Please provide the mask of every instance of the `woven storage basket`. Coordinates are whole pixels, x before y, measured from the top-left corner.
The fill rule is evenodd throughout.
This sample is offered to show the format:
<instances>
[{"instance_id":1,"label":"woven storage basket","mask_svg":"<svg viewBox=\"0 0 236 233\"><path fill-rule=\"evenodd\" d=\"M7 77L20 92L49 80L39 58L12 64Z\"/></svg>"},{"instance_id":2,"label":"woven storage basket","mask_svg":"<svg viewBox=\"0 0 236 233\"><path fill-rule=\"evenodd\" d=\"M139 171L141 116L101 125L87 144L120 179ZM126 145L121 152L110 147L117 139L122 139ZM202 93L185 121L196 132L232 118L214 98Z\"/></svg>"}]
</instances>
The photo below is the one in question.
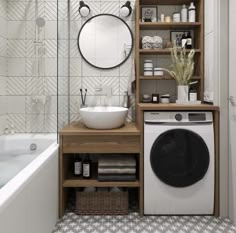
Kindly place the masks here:
<instances>
[{"instance_id":1,"label":"woven storage basket","mask_svg":"<svg viewBox=\"0 0 236 233\"><path fill-rule=\"evenodd\" d=\"M86 215L123 215L128 214L128 192L77 192L76 195L76 212L77 214Z\"/></svg>"}]
</instances>

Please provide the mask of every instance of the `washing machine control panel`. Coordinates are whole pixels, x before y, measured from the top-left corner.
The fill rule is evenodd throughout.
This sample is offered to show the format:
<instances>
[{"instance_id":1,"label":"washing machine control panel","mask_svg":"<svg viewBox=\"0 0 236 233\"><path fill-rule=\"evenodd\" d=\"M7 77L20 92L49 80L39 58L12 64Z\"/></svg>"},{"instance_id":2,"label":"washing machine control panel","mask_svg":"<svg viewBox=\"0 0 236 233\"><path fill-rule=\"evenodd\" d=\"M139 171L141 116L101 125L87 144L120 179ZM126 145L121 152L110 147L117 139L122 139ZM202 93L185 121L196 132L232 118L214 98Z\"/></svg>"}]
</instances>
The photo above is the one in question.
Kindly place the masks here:
<instances>
[{"instance_id":1,"label":"washing machine control panel","mask_svg":"<svg viewBox=\"0 0 236 233\"><path fill-rule=\"evenodd\" d=\"M178 121L181 121L183 117L182 116L182 115L178 113L178 114L175 115L175 119Z\"/></svg>"}]
</instances>

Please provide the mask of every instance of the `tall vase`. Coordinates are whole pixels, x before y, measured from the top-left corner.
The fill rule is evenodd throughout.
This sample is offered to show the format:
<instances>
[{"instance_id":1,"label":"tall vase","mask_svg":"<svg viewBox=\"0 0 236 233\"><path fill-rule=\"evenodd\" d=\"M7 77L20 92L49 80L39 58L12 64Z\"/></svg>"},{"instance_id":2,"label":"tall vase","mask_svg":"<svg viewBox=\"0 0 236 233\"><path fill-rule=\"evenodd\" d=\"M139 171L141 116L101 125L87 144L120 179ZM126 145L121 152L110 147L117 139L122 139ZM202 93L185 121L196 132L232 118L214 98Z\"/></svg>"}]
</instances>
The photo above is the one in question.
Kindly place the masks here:
<instances>
[{"instance_id":1,"label":"tall vase","mask_svg":"<svg viewBox=\"0 0 236 233\"><path fill-rule=\"evenodd\" d=\"M187 85L178 85L177 88L177 98L178 102L188 102L188 98L189 86Z\"/></svg>"}]
</instances>

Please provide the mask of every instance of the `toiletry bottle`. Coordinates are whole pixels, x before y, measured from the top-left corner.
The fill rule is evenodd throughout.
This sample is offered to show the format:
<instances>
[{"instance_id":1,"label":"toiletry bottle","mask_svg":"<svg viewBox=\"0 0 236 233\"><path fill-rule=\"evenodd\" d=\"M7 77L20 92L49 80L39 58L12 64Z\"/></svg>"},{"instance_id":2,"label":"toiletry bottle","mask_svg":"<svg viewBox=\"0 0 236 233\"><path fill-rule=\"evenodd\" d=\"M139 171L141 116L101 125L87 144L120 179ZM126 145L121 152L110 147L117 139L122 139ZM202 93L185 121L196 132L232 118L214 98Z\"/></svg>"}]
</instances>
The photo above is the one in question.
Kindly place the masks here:
<instances>
[{"instance_id":1,"label":"toiletry bottle","mask_svg":"<svg viewBox=\"0 0 236 233\"><path fill-rule=\"evenodd\" d=\"M9 129L8 124L6 124L4 132L4 134L7 134L5 135L9 134Z\"/></svg>"},{"instance_id":2,"label":"toiletry bottle","mask_svg":"<svg viewBox=\"0 0 236 233\"><path fill-rule=\"evenodd\" d=\"M14 125L12 123L10 130L11 135L14 135L15 134Z\"/></svg>"},{"instance_id":3,"label":"toiletry bottle","mask_svg":"<svg viewBox=\"0 0 236 233\"><path fill-rule=\"evenodd\" d=\"M181 47L184 48L185 48L187 40L185 33L182 34L181 43Z\"/></svg>"},{"instance_id":4,"label":"toiletry bottle","mask_svg":"<svg viewBox=\"0 0 236 233\"><path fill-rule=\"evenodd\" d=\"M79 155L77 153L74 157L74 175L77 176L81 176L82 174L82 161Z\"/></svg>"},{"instance_id":5,"label":"toiletry bottle","mask_svg":"<svg viewBox=\"0 0 236 233\"><path fill-rule=\"evenodd\" d=\"M88 179L91 177L91 161L87 155L85 159L83 162L83 178Z\"/></svg>"},{"instance_id":6,"label":"toiletry bottle","mask_svg":"<svg viewBox=\"0 0 236 233\"><path fill-rule=\"evenodd\" d=\"M188 10L189 20L189 22L196 22L196 8L193 2L192 1Z\"/></svg>"},{"instance_id":7,"label":"toiletry bottle","mask_svg":"<svg viewBox=\"0 0 236 233\"><path fill-rule=\"evenodd\" d=\"M197 90L195 89L191 86L189 92L189 101L197 101Z\"/></svg>"},{"instance_id":8,"label":"toiletry bottle","mask_svg":"<svg viewBox=\"0 0 236 233\"><path fill-rule=\"evenodd\" d=\"M184 4L181 10L181 21L183 22L187 22L187 12L188 14L187 10L188 11L185 4Z\"/></svg>"},{"instance_id":9,"label":"toiletry bottle","mask_svg":"<svg viewBox=\"0 0 236 233\"><path fill-rule=\"evenodd\" d=\"M186 49L192 49L192 37L190 32L188 32L186 39Z\"/></svg>"},{"instance_id":10,"label":"toiletry bottle","mask_svg":"<svg viewBox=\"0 0 236 233\"><path fill-rule=\"evenodd\" d=\"M129 104L130 100L129 102L130 98L128 94L128 91L125 91L124 93L123 106L125 108L129 108L130 107Z\"/></svg>"}]
</instances>

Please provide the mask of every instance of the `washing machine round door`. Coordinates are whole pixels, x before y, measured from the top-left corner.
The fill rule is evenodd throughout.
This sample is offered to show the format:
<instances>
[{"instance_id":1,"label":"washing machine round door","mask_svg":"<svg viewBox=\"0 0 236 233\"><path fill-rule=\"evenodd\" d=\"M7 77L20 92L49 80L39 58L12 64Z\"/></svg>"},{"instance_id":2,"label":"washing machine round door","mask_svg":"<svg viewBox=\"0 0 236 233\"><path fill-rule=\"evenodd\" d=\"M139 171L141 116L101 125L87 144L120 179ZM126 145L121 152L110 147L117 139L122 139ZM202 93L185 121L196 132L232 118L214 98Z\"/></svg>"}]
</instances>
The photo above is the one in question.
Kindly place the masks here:
<instances>
[{"instance_id":1,"label":"washing machine round door","mask_svg":"<svg viewBox=\"0 0 236 233\"><path fill-rule=\"evenodd\" d=\"M186 187L194 184L200 180L204 177L208 169L209 165L209 153L208 148L206 144L202 138L197 134L189 130L183 129L175 129L164 132L155 140L151 150L150 160L153 171L160 180L165 183L171 186L178 187Z\"/></svg>"}]
</instances>

